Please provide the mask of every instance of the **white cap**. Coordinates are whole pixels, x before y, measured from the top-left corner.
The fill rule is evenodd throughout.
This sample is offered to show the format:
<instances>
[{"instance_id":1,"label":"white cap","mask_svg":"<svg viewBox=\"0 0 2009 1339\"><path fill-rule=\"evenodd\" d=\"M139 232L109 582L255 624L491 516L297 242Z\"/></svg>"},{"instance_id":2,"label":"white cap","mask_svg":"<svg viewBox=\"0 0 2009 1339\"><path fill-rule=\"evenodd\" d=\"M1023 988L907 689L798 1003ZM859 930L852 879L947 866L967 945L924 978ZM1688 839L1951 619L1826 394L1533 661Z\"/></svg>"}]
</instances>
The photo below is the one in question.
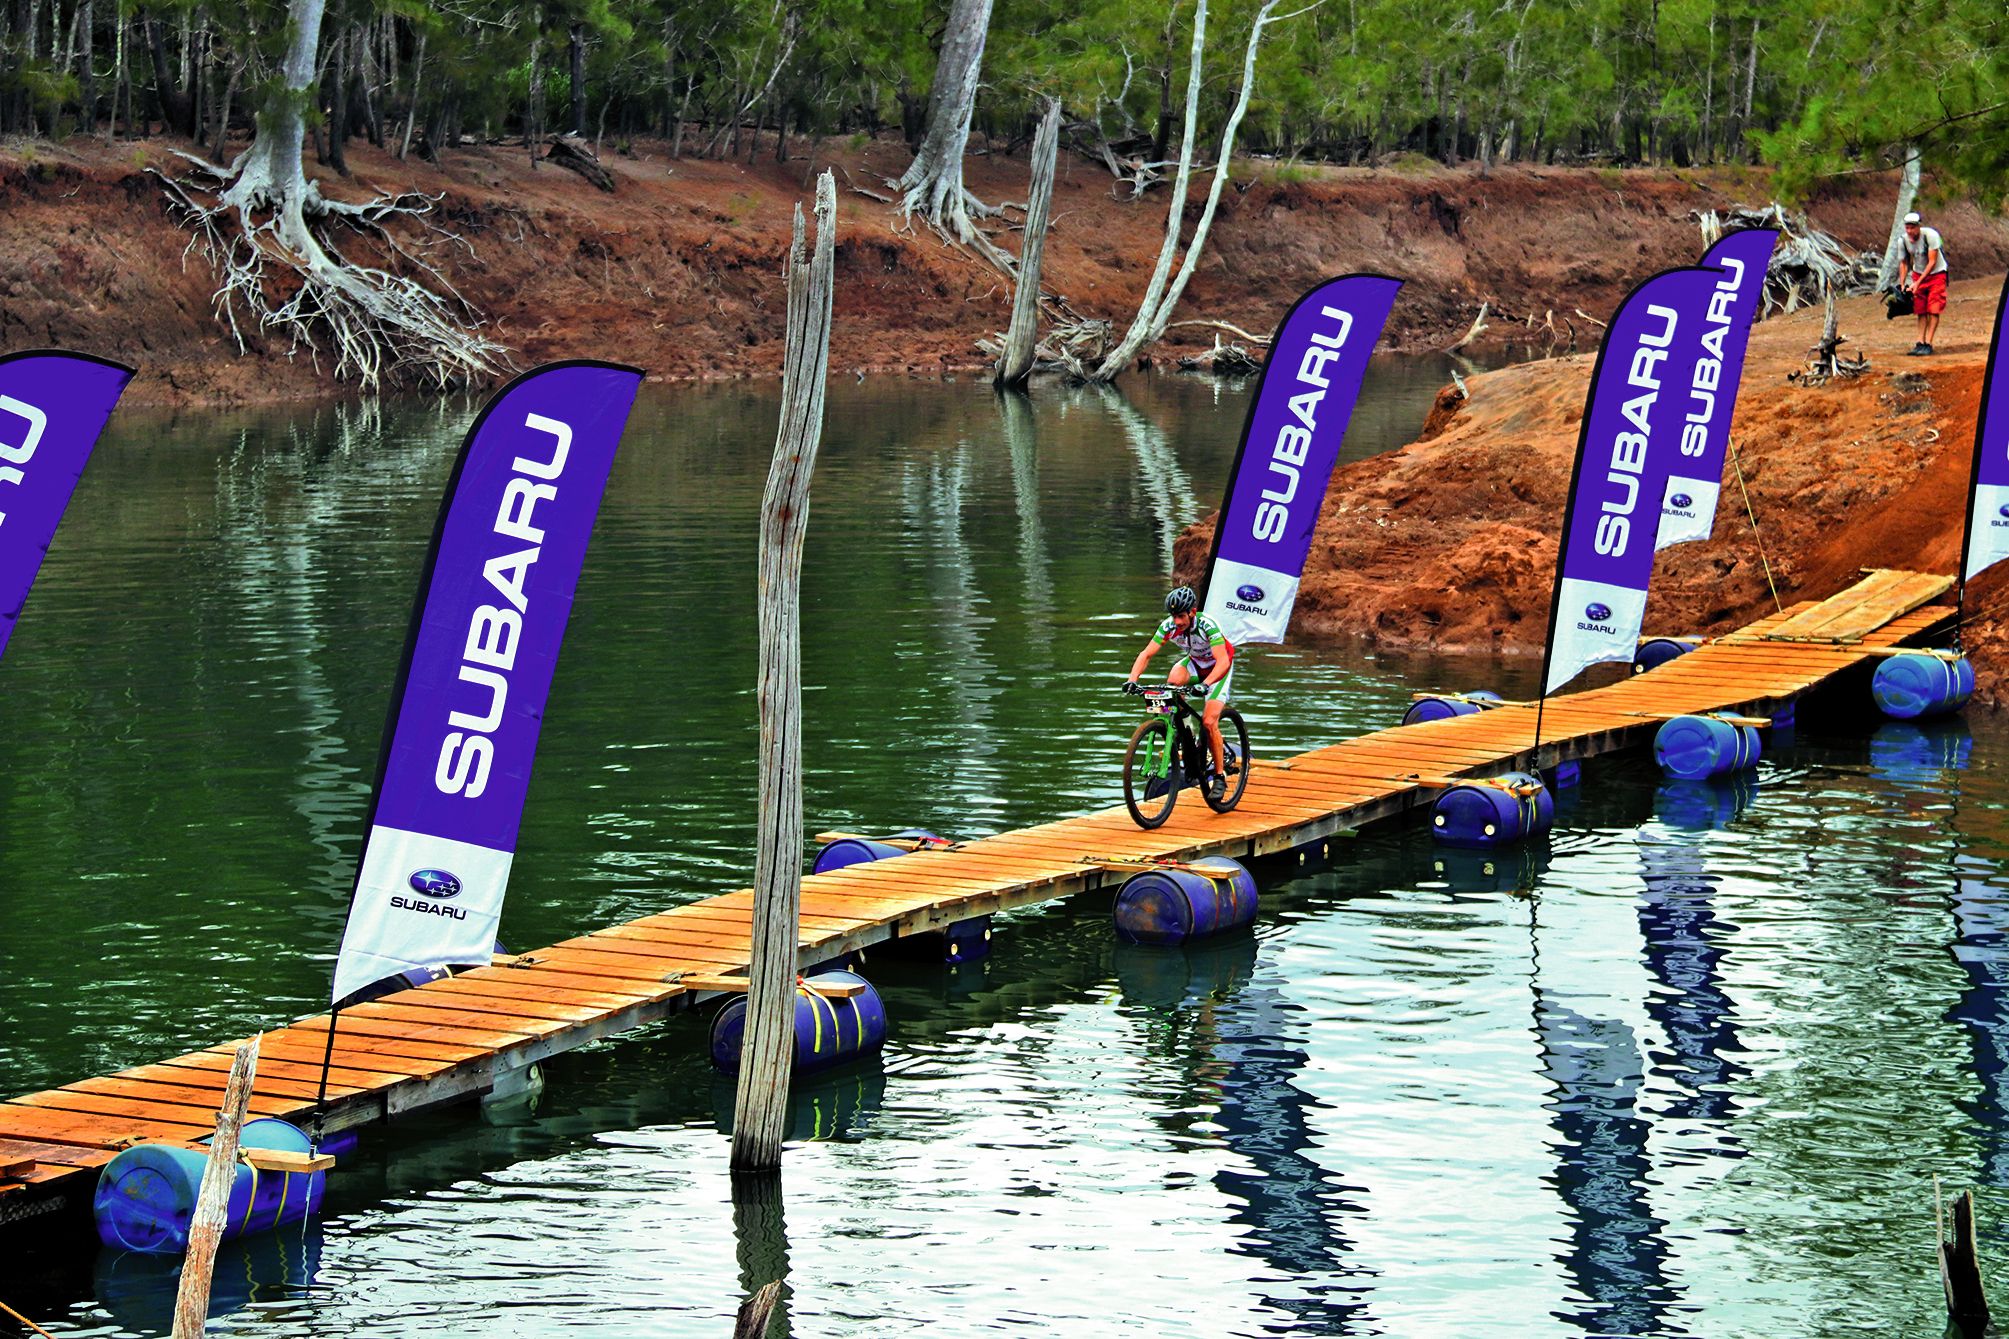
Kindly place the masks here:
<instances>
[{"instance_id":1,"label":"white cap","mask_svg":"<svg viewBox=\"0 0 2009 1339\"><path fill-rule=\"evenodd\" d=\"M1903 222L1908 225L1921 223L1921 217L1919 213L1915 212L1909 212L1904 217Z\"/></svg>"}]
</instances>

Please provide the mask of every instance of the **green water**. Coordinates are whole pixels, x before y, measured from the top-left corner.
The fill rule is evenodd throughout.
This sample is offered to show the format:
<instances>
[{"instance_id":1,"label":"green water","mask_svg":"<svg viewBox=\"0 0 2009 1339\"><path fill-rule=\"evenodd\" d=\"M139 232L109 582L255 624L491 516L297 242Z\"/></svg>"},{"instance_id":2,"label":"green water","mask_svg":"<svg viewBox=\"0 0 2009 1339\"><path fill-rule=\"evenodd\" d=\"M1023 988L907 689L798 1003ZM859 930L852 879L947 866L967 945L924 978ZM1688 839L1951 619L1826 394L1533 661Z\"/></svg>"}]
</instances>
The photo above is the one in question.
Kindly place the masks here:
<instances>
[{"instance_id":1,"label":"green water","mask_svg":"<svg viewBox=\"0 0 2009 1339\"><path fill-rule=\"evenodd\" d=\"M2009 900L1995 726L1874 727L1847 697L1732 792L1668 789L1637 759L1595 765L1539 853L1442 860L1420 828L1372 833L1341 848L1332 868L1269 887L1256 933L1181 951L1118 947L1097 900L1005 917L993 959L972 971L874 962L894 1023L883 1061L806 1086L781 1209L731 1202L721 1104L695 1018L557 1059L535 1111L434 1114L371 1136L314 1230L226 1248L214 1333L301 1334L725 1334L744 1287L788 1268L793 1334L1710 1335L1938 1334L1942 1321L1930 1244L1931 1176L1978 1188L1995 1260L2009 1213ZM410 600L448 462L474 407L453 403L116 420L72 506L0 675L0 1088L23 1093L196 1048L314 1010L324 998ZM1175 529L1213 504L1246 409L1246 387L1140 378L1125 399L1057 390L1015 410L975 383L834 384L805 561L806 802L811 829L920 826L968 837L1110 806L1133 708L1111 690L1154 620ZM774 387L650 390L624 440L553 692L503 930L521 948L745 885L753 820L753 522L773 434ZM1276 757L1388 722L1417 685L1530 687L1528 665L1379 657L1311 641L1257 653L1236 680L1260 752ZM65 1253L0 1257L0 1297L60 1334L164 1333L173 1280L145 1259ZM1413 436L1443 368L1379 363L1348 448L1361 455Z\"/></svg>"}]
</instances>

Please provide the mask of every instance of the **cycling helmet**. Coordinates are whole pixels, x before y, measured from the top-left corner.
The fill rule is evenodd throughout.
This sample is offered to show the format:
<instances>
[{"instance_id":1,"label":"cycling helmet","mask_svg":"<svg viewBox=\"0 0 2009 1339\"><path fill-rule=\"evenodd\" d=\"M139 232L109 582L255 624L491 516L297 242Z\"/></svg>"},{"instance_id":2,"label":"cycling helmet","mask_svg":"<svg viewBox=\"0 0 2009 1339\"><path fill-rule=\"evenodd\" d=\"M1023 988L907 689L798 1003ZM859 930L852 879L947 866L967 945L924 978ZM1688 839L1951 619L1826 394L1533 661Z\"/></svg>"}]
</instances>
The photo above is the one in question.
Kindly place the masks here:
<instances>
[{"instance_id":1,"label":"cycling helmet","mask_svg":"<svg viewBox=\"0 0 2009 1339\"><path fill-rule=\"evenodd\" d=\"M1181 586L1171 591L1165 598L1165 607L1168 613L1175 615L1194 612L1198 605L1198 596L1190 586Z\"/></svg>"}]
</instances>

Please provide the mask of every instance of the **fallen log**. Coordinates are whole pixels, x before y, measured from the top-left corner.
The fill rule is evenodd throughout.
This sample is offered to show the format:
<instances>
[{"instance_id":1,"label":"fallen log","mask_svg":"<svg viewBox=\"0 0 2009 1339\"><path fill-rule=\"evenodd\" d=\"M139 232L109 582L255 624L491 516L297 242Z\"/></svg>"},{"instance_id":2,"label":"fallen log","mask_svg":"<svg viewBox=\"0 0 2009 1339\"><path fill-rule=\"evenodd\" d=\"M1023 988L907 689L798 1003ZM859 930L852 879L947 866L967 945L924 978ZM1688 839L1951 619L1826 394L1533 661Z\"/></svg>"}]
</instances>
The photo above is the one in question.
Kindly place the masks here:
<instances>
[{"instance_id":1,"label":"fallen log","mask_svg":"<svg viewBox=\"0 0 2009 1339\"><path fill-rule=\"evenodd\" d=\"M614 193L616 189L613 178L590 148L577 137L567 135L551 137L545 159L575 172L605 192Z\"/></svg>"}]
</instances>

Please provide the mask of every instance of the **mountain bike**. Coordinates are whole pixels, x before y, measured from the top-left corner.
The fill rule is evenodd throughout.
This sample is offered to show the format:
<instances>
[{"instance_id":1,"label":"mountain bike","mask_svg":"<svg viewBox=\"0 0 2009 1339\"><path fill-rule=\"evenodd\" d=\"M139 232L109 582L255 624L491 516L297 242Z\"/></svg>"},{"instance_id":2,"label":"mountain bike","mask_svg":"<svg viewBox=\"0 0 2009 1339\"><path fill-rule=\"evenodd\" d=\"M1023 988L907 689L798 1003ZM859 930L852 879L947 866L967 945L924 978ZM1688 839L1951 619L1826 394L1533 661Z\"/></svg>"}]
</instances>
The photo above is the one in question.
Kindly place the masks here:
<instances>
[{"instance_id":1,"label":"mountain bike","mask_svg":"<svg viewBox=\"0 0 2009 1339\"><path fill-rule=\"evenodd\" d=\"M1134 731L1125 754L1123 775L1125 804L1134 821L1146 830L1161 826L1170 816L1182 788L1196 785L1211 810L1224 813L1236 807L1246 789L1251 763L1247 729L1241 714L1232 708L1223 711L1220 721L1225 753L1225 774L1222 794L1217 800L1204 785L1209 759L1203 717L1187 700L1206 695L1205 685L1125 685L1125 690L1143 696L1148 717Z\"/></svg>"}]
</instances>

